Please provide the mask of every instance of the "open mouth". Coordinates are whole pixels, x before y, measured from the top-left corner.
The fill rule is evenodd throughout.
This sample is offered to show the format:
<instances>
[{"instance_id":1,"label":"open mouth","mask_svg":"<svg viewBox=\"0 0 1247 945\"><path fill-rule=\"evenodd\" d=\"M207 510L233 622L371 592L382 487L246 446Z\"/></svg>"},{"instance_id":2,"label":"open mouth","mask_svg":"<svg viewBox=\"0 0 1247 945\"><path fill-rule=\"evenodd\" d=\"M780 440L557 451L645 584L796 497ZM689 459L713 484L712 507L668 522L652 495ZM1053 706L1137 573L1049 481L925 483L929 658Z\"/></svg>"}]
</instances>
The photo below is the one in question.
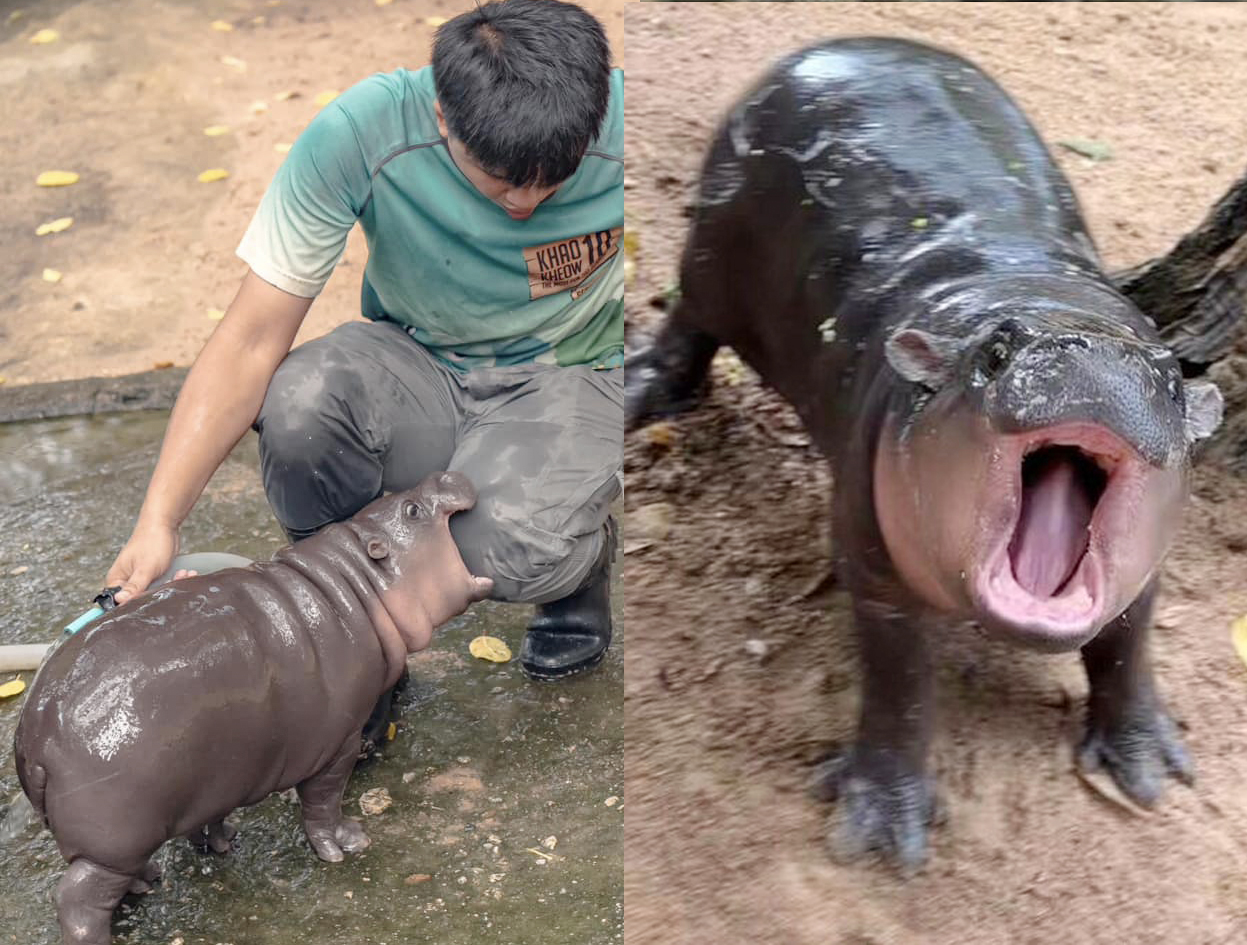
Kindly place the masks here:
<instances>
[{"instance_id":1,"label":"open mouth","mask_svg":"<svg viewBox=\"0 0 1247 945\"><path fill-rule=\"evenodd\" d=\"M1012 483L1005 509L1010 523L991 551L978 581L979 599L994 620L1046 647L1077 646L1097 631L1105 615L1108 576L1105 571L1106 522L1129 492L1128 481L1138 474L1141 461L1125 442L1100 426L1071 424L1034 432L1012 440L1006 465L1012 465Z\"/></svg>"}]
</instances>

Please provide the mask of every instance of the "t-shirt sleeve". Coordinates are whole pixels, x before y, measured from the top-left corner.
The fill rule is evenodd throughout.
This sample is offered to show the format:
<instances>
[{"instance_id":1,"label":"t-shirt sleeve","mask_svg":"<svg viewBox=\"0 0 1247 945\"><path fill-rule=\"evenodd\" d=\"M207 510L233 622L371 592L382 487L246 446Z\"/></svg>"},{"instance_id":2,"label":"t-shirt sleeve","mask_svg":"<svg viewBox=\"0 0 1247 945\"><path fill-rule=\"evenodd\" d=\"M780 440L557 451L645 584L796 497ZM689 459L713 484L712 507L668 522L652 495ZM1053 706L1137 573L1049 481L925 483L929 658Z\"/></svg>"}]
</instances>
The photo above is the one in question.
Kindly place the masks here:
<instances>
[{"instance_id":1,"label":"t-shirt sleeve","mask_svg":"<svg viewBox=\"0 0 1247 945\"><path fill-rule=\"evenodd\" d=\"M322 110L299 137L270 184L236 252L260 278L286 292L305 298L313 298L323 289L344 250L351 229L366 203L370 187L369 167L349 111L342 104L344 98L357 101L370 95L367 80Z\"/></svg>"}]
</instances>

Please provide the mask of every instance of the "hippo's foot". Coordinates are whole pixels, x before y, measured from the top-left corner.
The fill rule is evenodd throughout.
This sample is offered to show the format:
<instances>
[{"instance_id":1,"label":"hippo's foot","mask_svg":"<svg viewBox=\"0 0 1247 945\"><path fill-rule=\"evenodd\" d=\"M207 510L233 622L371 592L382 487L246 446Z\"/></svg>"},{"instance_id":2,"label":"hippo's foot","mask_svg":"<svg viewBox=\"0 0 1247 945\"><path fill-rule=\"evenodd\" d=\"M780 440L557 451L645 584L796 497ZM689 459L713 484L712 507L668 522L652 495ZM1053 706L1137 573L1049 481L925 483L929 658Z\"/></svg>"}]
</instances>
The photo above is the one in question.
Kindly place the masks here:
<instances>
[{"instance_id":1,"label":"hippo's foot","mask_svg":"<svg viewBox=\"0 0 1247 945\"><path fill-rule=\"evenodd\" d=\"M327 862L341 862L344 858L344 853L357 853L367 848L371 843L359 821L351 819L343 819L335 825L315 825L305 822L305 830L310 843L319 858Z\"/></svg>"},{"instance_id":2,"label":"hippo's foot","mask_svg":"<svg viewBox=\"0 0 1247 945\"><path fill-rule=\"evenodd\" d=\"M828 822L827 845L831 857L838 862L850 862L873 850L894 861L907 873L922 865L927 857L927 826L936 819L934 794L929 779L920 771L909 771L894 762L887 765L863 763L857 752L849 751L824 762L816 769L812 782L813 793L821 800L838 802Z\"/></svg>"},{"instance_id":3,"label":"hippo's foot","mask_svg":"<svg viewBox=\"0 0 1247 945\"><path fill-rule=\"evenodd\" d=\"M159 881L162 877L162 870L154 860L149 860L141 874L132 880L127 890L129 894L141 895L150 893L153 889L152 884Z\"/></svg>"},{"instance_id":4,"label":"hippo's foot","mask_svg":"<svg viewBox=\"0 0 1247 945\"><path fill-rule=\"evenodd\" d=\"M629 431L651 421L681 413L693 407L701 398L701 390L711 360L718 346L718 341L706 333L684 326L673 318L664 327L652 345L637 352L627 358L625 372L625 430Z\"/></svg>"},{"instance_id":5,"label":"hippo's foot","mask_svg":"<svg viewBox=\"0 0 1247 945\"><path fill-rule=\"evenodd\" d=\"M1115 724L1108 724L1093 718L1089 721L1087 733L1078 751L1078 763L1083 772L1106 768L1119 788L1134 801L1145 807L1151 807L1163 793L1166 775L1172 775L1188 785L1194 782L1194 768L1176 725L1162 706L1154 701Z\"/></svg>"},{"instance_id":6,"label":"hippo's foot","mask_svg":"<svg viewBox=\"0 0 1247 945\"><path fill-rule=\"evenodd\" d=\"M111 945L110 929L113 912L137 877L119 873L80 857L72 862L56 888L55 897L63 943L78 943L82 945Z\"/></svg>"},{"instance_id":7,"label":"hippo's foot","mask_svg":"<svg viewBox=\"0 0 1247 945\"><path fill-rule=\"evenodd\" d=\"M222 855L230 853L233 839L237 836L237 829L226 821L222 820L201 827L187 834L187 838L199 853L211 852Z\"/></svg>"}]
</instances>

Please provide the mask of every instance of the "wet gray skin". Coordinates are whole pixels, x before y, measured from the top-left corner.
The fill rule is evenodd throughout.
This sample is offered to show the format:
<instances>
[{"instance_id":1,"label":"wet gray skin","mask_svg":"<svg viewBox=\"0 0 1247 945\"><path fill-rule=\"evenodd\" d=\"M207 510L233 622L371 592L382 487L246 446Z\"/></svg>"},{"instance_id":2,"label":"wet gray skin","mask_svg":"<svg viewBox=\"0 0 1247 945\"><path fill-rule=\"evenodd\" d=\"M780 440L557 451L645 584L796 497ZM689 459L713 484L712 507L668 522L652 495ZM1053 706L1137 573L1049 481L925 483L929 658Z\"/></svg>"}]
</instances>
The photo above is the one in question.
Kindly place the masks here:
<instances>
[{"instance_id":1,"label":"wet gray skin","mask_svg":"<svg viewBox=\"0 0 1247 945\"><path fill-rule=\"evenodd\" d=\"M1219 424L1222 399L1211 383L1185 380L1149 319L1114 289L1102 270L1070 187L1029 122L993 81L964 59L905 40L863 39L826 42L785 58L730 110L709 151L681 271L681 296L652 344L628 357L627 426L678 412L695 401L716 348L729 344L795 407L834 469L837 571L853 598L865 674L857 743L820 771L821 793L841 799L829 837L834 854L850 856L877 848L910 867L924 860L933 791L925 768L935 701L925 636L948 620L972 619L1009 640L1050 651L1081 648L1092 689L1083 765L1105 765L1130 797L1149 805L1160 795L1166 772L1189 779L1192 768L1156 692L1144 647L1159 566L1182 517L1191 445Z\"/></svg>"},{"instance_id":2,"label":"wet gray skin","mask_svg":"<svg viewBox=\"0 0 1247 945\"><path fill-rule=\"evenodd\" d=\"M380 759L354 775L346 788L345 813L362 819L373 845L338 864L320 863L303 834L297 802L279 795L230 816L240 832L229 855L198 854L183 840L168 842L155 856L165 876L150 895L127 897L113 922L114 941L258 942L544 942L552 933L567 941L618 942L622 931L622 658L616 646L593 675L552 685L529 683L512 664L488 664L468 656L467 643L482 632L501 636L516 650L531 609L482 601L434 635L431 648L409 658L413 675L397 737ZM56 422L0 427L0 600L5 618L0 643L47 642L89 603L136 511L166 419L162 414ZM23 942L60 941L50 894L65 867L49 832L39 829L21 795L8 751L0 775L0 923ZM253 442L245 441L218 474L182 533L184 549L224 549L265 560L284 543L260 492ZM362 817L357 800L364 789L386 787L395 803L378 816ZM23 696L0 704L0 740L9 745ZM525 850L557 836L553 856L543 859Z\"/></svg>"}]
</instances>

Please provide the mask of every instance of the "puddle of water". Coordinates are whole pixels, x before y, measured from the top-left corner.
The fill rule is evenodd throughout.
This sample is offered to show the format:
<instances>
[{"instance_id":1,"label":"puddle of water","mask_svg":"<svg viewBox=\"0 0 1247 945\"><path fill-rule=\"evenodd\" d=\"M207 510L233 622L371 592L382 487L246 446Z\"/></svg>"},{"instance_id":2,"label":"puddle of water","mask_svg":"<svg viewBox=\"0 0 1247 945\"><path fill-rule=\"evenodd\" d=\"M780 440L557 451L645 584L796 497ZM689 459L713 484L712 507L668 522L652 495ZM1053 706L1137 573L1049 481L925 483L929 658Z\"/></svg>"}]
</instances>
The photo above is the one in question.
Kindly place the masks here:
<instances>
[{"instance_id":1,"label":"puddle of water","mask_svg":"<svg viewBox=\"0 0 1247 945\"><path fill-rule=\"evenodd\" d=\"M615 567L615 644L594 674L555 684L533 684L513 664L488 664L468 656L468 642L481 632L500 636L517 652L532 608L483 602L441 630L430 649L414 656L398 736L381 758L356 772L347 788L346 813L361 818L358 797L369 788L388 788L394 803L382 814L362 818L373 842L369 849L335 866L318 861L302 836L297 804L278 795L231 816L241 834L230 856L197 855L183 840L166 844L156 856L166 875L153 894L126 899L114 922L114 941L123 945L172 942L244 945L446 943L610 943L623 941L623 724L622 595ZM85 610L133 523L155 459L167 414L150 413L0 426L0 644L51 642L65 623ZM0 704L0 931L27 945L54 945L60 940L50 895L65 866L48 832L23 824L11 747L22 696ZM183 549L229 551L264 559L285 542L262 495L253 435L249 434L224 464L183 529ZM551 857L533 854L549 836L558 838Z\"/></svg>"}]
</instances>

